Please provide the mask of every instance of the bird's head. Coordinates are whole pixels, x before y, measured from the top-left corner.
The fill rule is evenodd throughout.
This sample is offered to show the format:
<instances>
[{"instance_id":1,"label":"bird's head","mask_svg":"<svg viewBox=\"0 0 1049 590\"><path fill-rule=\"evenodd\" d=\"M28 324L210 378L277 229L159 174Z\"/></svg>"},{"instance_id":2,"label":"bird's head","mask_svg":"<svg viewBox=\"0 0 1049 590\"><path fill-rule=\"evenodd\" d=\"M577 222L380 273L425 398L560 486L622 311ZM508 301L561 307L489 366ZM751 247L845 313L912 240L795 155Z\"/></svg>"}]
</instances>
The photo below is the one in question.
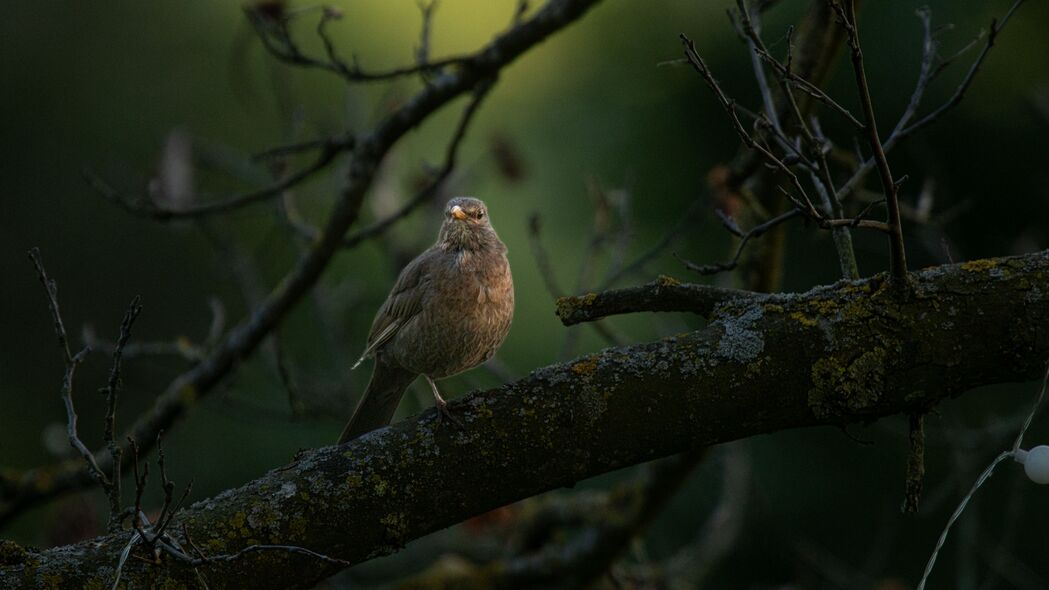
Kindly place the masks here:
<instances>
[{"instance_id":1,"label":"bird's head","mask_svg":"<svg viewBox=\"0 0 1049 590\"><path fill-rule=\"evenodd\" d=\"M472 226L485 225L490 225L487 216L487 209L484 203L479 199L468 197L455 197L448 201L445 209L446 223L454 223L458 222Z\"/></svg>"},{"instance_id":2,"label":"bird's head","mask_svg":"<svg viewBox=\"0 0 1049 590\"><path fill-rule=\"evenodd\" d=\"M487 208L481 200L469 197L456 197L449 200L444 210L445 218L440 231L439 240L449 247L457 249L480 249L499 242L496 234L489 221Z\"/></svg>"}]
</instances>

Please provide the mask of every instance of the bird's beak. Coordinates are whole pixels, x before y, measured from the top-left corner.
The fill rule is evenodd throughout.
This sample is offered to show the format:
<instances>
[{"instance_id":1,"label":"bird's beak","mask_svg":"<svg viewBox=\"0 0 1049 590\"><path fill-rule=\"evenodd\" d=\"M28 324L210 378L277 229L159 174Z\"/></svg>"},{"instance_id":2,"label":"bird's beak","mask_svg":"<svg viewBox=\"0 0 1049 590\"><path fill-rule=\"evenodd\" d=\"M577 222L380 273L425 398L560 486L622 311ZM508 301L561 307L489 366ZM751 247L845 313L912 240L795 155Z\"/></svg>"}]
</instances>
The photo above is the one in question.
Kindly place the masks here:
<instances>
[{"instance_id":1,"label":"bird's beak","mask_svg":"<svg viewBox=\"0 0 1049 590\"><path fill-rule=\"evenodd\" d=\"M452 207L450 213L455 219L462 220L466 219L467 215L460 206L457 205Z\"/></svg>"}]
</instances>

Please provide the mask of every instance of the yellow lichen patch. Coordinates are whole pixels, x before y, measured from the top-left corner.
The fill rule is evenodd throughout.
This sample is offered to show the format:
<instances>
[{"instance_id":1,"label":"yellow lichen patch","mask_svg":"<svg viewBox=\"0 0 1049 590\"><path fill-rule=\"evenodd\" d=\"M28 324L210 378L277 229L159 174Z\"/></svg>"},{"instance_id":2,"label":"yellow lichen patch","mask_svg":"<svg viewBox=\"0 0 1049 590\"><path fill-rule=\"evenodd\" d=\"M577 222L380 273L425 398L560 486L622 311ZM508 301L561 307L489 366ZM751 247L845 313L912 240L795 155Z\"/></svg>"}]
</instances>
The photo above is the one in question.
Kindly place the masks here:
<instances>
[{"instance_id":1,"label":"yellow lichen patch","mask_svg":"<svg viewBox=\"0 0 1049 590\"><path fill-rule=\"evenodd\" d=\"M849 362L833 356L820 359L813 364L811 371L811 378L814 386L808 393L808 405L816 417L822 419L831 418L847 412L856 412L868 408L879 399L884 389L884 365L887 354L885 349L878 347L863 354Z\"/></svg>"},{"instance_id":2,"label":"yellow lichen patch","mask_svg":"<svg viewBox=\"0 0 1049 590\"><path fill-rule=\"evenodd\" d=\"M827 315L835 312L838 308L838 304L835 300L829 299L817 299L809 303L810 307L814 308L820 315Z\"/></svg>"},{"instance_id":3,"label":"yellow lichen patch","mask_svg":"<svg viewBox=\"0 0 1049 590\"><path fill-rule=\"evenodd\" d=\"M598 366L598 361L596 356L591 356L572 365L571 370L578 375L585 376L593 375L596 371Z\"/></svg>"},{"instance_id":4,"label":"yellow lichen patch","mask_svg":"<svg viewBox=\"0 0 1049 590\"><path fill-rule=\"evenodd\" d=\"M28 555L28 551L18 544L8 540L0 539L0 565L12 565L19 564L25 561Z\"/></svg>"},{"instance_id":5,"label":"yellow lichen patch","mask_svg":"<svg viewBox=\"0 0 1049 590\"><path fill-rule=\"evenodd\" d=\"M389 490L389 483L383 478L377 474L373 474L370 478L375 494L380 497L385 495Z\"/></svg>"},{"instance_id":6,"label":"yellow lichen patch","mask_svg":"<svg viewBox=\"0 0 1049 590\"><path fill-rule=\"evenodd\" d=\"M345 482L348 487L359 487L362 483L362 478L357 473L352 473L346 477Z\"/></svg>"},{"instance_id":7,"label":"yellow lichen patch","mask_svg":"<svg viewBox=\"0 0 1049 590\"><path fill-rule=\"evenodd\" d=\"M783 313L784 309L782 305L770 303L766 303L763 307L766 312Z\"/></svg>"},{"instance_id":8,"label":"yellow lichen patch","mask_svg":"<svg viewBox=\"0 0 1049 590\"><path fill-rule=\"evenodd\" d=\"M675 278L665 275L660 275L657 279L657 283L659 286L666 287L677 286L681 284L680 281Z\"/></svg>"},{"instance_id":9,"label":"yellow lichen patch","mask_svg":"<svg viewBox=\"0 0 1049 590\"><path fill-rule=\"evenodd\" d=\"M840 289L842 293L850 294L861 293L869 293L871 290L871 285L869 281L865 281L858 284L854 283L848 283Z\"/></svg>"},{"instance_id":10,"label":"yellow lichen patch","mask_svg":"<svg viewBox=\"0 0 1049 590\"><path fill-rule=\"evenodd\" d=\"M989 270L998 266L998 261L993 259L980 259L966 262L961 265L962 270L969 272L980 272Z\"/></svg>"},{"instance_id":11,"label":"yellow lichen patch","mask_svg":"<svg viewBox=\"0 0 1049 590\"><path fill-rule=\"evenodd\" d=\"M587 307L593 304L598 296L594 293L590 293L580 296L571 296L559 297L556 301L556 315L560 318L565 319L573 315L576 310L582 307Z\"/></svg>"},{"instance_id":12,"label":"yellow lichen patch","mask_svg":"<svg viewBox=\"0 0 1049 590\"><path fill-rule=\"evenodd\" d=\"M301 516L295 516L290 522L288 528L293 540L301 538L305 535L308 523L307 519Z\"/></svg>"},{"instance_id":13,"label":"yellow lichen patch","mask_svg":"<svg viewBox=\"0 0 1049 590\"><path fill-rule=\"evenodd\" d=\"M391 513L384 516L380 519L380 523L386 527L388 536L394 539L402 539L406 533L407 525L403 514L395 513Z\"/></svg>"},{"instance_id":14,"label":"yellow lichen patch","mask_svg":"<svg viewBox=\"0 0 1049 590\"><path fill-rule=\"evenodd\" d=\"M813 327L817 325L817 320L809 317L798 311L796 311L791 313L790 317L805 326L809 327Z\"/></svg>"},{"instance_id":15,"label":"yellow lichen patch","mask_svg":"<svg viewBox=\"0 0 1049 590\"><path fill-rule=\"evenodd\" d=\"M228 531L227 537L231 539L246 538L251 535L251 531L246 525L247 517L245 513L240 510L233 515L228 523L229 533Z\"/></svg>"}]
</instances>

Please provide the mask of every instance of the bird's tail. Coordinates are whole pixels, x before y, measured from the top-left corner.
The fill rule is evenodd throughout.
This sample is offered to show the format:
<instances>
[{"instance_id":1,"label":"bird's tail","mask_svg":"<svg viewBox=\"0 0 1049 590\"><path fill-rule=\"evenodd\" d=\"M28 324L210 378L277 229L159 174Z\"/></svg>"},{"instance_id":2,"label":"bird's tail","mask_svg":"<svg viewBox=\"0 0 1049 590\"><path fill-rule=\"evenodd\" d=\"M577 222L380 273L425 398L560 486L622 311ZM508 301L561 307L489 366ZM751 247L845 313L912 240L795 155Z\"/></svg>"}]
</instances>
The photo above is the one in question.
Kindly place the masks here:
<instances>
[{"instance_id":1,"label":"bird's tail","mask_svg":"<svg viewBox=\"0 0 1049 590\"><path fill-rule=\"evenodd\" d=\"M389 424L404 392L417 376L415 373L391 366L376 360L372 375L364 394L336 444L341 444Z\"/></svg>"}]
</instances>

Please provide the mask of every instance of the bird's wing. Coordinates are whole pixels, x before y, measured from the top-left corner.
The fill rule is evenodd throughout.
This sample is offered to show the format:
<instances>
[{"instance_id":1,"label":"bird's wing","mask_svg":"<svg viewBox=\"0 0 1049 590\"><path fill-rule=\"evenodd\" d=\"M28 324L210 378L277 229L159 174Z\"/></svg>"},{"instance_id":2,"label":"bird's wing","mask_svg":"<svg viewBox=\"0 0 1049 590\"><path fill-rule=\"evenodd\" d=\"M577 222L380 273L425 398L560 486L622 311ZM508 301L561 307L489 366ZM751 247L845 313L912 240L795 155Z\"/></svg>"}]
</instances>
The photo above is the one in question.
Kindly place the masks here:
<instances>
[{"instance_id":1,"label":"bird's wing","mask_svg":"<svg viewBox=\"0 0 1049 590\"><path fill-rule=\"evenodd\" d=\"M403 269L386 300L377 313L369 333L367 347L352 368L356 368L365 358L373 355L377 349L395 335L397 331L421 310L432 279L433 266L440 252L432 248L417 256Z\"/></svg>"}]
</instances>

